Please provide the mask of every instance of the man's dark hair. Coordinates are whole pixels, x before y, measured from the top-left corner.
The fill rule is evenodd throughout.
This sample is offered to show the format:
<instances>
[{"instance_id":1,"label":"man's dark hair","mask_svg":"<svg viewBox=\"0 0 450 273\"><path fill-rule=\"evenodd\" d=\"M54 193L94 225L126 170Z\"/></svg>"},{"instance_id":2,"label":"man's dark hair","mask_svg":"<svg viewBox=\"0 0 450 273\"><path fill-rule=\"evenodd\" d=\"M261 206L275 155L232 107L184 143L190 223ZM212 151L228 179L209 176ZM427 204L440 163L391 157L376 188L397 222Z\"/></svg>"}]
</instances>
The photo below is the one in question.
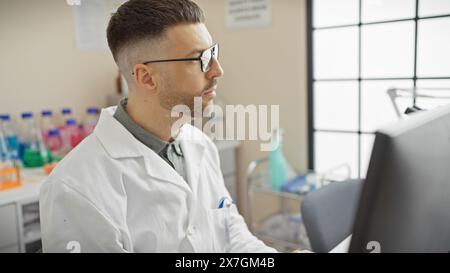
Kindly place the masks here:
<instances>
[{"instance_id":1,"label":"man's dark hair","mask_svg":"<svg viewBox=\"0 0 450 273\"><path fill-rule=\"evenodd\" d=\"M117 12L112 15L107 30L107 34L108 44L114 58L117 62L117 56L120 50L126 45L146 39L158 38L162 36L167 28L176 25L188 23L204 23L204 14L197 4L190 0L130 0L118 8Z\"/></svg>"}]
</instances>

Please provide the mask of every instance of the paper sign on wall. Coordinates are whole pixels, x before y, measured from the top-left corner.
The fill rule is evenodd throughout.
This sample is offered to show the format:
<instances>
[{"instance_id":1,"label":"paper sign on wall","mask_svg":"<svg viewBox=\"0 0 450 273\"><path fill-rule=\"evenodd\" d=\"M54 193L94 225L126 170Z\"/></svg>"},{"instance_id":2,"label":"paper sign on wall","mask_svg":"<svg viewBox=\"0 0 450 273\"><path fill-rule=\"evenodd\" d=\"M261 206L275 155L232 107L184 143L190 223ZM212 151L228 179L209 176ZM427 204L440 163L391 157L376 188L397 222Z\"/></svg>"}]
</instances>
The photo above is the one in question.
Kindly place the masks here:
<instances>
[{"instance_id":1,"label":"paper sign on wall","mask_svg":"<svg viewBox=\"0 0 450 273\"><path fill-rule=\"evenodd\" d=\"M118 7L127 0L80 0L76 1L72 0L67 2L67 4L73 7L75 22L76 44L78 49L101 49L99 50L107 49L106 29L112 13L116 11Z\"/></svg>"},{"instance_id":2,"label":"paper sign on wall","mask_svg":"<svg viewBox=\"0 0 450 273\"><path fill-rule=\"evenodd\" d=\"M226 0L226 19L228 28L243 28L262 27L270 25L271 21L271 0Z\"/></svg>"}]
</instances>

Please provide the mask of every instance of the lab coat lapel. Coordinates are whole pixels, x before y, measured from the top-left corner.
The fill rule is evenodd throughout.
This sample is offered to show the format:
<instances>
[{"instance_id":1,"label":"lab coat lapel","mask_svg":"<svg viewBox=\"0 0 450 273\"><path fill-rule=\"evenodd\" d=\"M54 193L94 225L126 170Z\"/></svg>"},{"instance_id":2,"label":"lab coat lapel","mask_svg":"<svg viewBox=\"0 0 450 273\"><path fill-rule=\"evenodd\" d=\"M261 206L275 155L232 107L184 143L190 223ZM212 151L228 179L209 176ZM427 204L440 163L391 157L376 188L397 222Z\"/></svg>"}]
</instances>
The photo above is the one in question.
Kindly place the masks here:
<instances>
[{"instance_id":1,"label":"lab coat lapel","mask_svg":"<svg viewBox=\"0 0 450 273\"><path fill-rule=\"evenodd\" d=\"M181 147L183 152L186 170L188 182L191 188L193 193L196 195L200 178L201 169L203 165L202 162L205 146L204 148L203 144L197 141L188 139L181 141Z\"/></svg>"},{"instance_id":2,"label":"lab coat lapel","mask_svg":"<svg viewBox=\"0 0 450 273\"><path fill-rule=\"evenodd\" d=\"M98 139L109 156L116 159L140 157L142 154L138 141L134 138L132 134L125 129L113 116L114 112L115 114L116 107L110 107L102 110L98 123L94 130L94 134Z\"/></svg>"},{"instance_id":3,"label":"lab coat lapel","mask_svg":"<svg viewBox=\"0 0 450 273\"><path fill-rule=\"evenodd\" d=\"M186 182L173 168L158 155L154 151L149 151L144 158L147 174L154 178L177 185L178 186L191 193L191 190Z\"/></svg>"},{"instance_id":4,"label":"lab coat lapel","mask_svg":"<svg viewBox=\"0 0 450 273\"><path fill-rule=\"evenodd\" d=\"M105 149L111 157L116 159L133 158L140 159L138 158L143 158L144 166L148 175L159 180L172 183L180 187L189 192L192 191L182 177L158 155L139 141L122 125L113 117L116 107L111 107L109 108L103 109L97 126L96 127L94 133L102 144Z\"/></svg>"}]
</instances>

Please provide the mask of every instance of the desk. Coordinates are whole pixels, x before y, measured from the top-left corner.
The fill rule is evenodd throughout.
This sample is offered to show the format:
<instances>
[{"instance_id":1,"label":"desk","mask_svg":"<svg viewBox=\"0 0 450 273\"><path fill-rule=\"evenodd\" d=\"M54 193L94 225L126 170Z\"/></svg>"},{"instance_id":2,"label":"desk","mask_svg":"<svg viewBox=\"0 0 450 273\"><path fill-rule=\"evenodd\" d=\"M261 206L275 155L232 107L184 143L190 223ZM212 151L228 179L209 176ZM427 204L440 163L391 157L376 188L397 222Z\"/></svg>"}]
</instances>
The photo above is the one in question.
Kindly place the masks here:
<instances>
[{"instance_id":1,"label":"desk","mask_svg":"<svg viewBox=\"0 0 450 273\"><path fill-rule=\"evenodd\" d=\"M0 192L0 253L23 252L34 252L41 248L40 237L41 239L39 217L39 190L46 177L45 173L40 169L27 169L21 171L23 185L20 187Z\"/></svg>"}]
</instances>

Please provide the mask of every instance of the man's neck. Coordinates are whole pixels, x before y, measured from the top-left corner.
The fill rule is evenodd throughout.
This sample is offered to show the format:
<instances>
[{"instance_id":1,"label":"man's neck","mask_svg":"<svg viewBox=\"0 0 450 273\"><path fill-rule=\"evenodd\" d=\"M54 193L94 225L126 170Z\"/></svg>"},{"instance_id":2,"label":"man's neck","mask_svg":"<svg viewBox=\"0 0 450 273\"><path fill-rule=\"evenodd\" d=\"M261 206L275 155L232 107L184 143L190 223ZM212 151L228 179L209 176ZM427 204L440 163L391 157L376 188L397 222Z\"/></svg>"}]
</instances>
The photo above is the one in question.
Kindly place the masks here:
<instances>
[{"instance_id":1,"label":"man's neck","mask_svg":"<svg viewBox=\"0 0 450 273\"><path fill-rule=\"evenodd\" d=\"M171 116L169 111L163 108L158 104L154 102L145 101L145 100L137 98L133 96L129 96L127 105L126 110L131 119L148 132L154 135L164 141L169 142L173 141L172 135L171 133L172 125L175 121Z\"/></svg>"}]
</instances>

